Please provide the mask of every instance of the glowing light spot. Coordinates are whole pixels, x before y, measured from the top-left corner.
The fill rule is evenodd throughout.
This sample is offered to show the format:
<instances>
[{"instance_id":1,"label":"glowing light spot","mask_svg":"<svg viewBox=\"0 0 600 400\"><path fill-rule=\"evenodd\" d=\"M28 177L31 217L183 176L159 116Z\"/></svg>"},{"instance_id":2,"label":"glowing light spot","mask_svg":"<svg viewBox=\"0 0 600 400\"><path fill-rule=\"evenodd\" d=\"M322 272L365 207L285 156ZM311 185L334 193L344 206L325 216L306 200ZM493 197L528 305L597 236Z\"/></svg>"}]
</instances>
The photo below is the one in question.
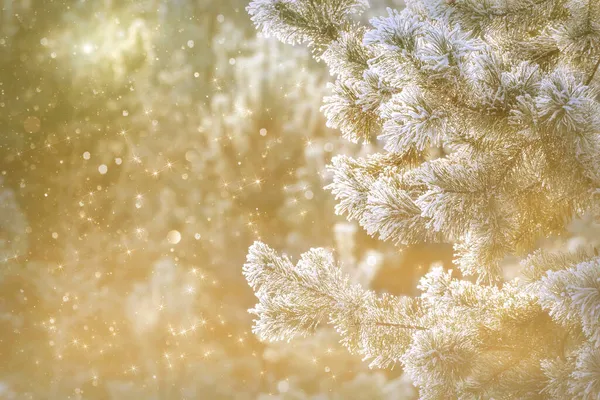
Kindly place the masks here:
<instances>
[{"instance_id":1,"label":"glowing light spot","mask_svg":"<svg viewBox=\"0 0 600 400\"><path fill-rule=\"evenodd\" d=\"M38 118L34 116L30 116L26 118L25 119L23 123L24 130L29 133L34 133L38 132L41 128L41 120Z\"/></svg>"},{"instance_id":2,"label":"glowing light spot","mask_svg":"<svg viewBox=\"0 0 600 400\"><path fill-rule=\"evenodd\" d=\"M378 263L378 259L379 259L378 255L374 254L367 256L367 264L372 267L376 265Z\"/></svg>"},{"instance_id":3,"label":"glowing light spot","mask_svg":"<svg viewBox=\"0 0 600 400\"><path fill-rule=\"evenodd\" d=\"M98 168L99 173L103 175L107 173L108 169L107 165L103 164L101 164Z\"/></svg>"},{"instance_id":4,"label":"glowing light spot","mask_svg":"<svg viewBox=\"0 0 600 400\"><path fill-rule=\"evenodd\" d=\"M94 50L94 46L91 44L89 43L85 43L82 48L84 53L87 54L91 54Z\"/></svg>"},{"instance_id":5,"label":"glowing light spot","mask_svg":"<svg viewBox=\"0 0 600 400\"><path fill-rule=\"evenodd\" d=\"M181 234L179 231L175 230L171 230L167 235L167 239L170 244L178 244L181 240Z\"/></svg>"},{"instance_id":6,"label":"glowing light spot","mask_svg":"<svg viewBox=\"0 0 600 400\"><path fill-rule=\"evenodd\" d=\"M280 393L284 393L288 392L289 388L289 382L285 381L279 381L277 387Z\"/></svg>"}]
</instances>

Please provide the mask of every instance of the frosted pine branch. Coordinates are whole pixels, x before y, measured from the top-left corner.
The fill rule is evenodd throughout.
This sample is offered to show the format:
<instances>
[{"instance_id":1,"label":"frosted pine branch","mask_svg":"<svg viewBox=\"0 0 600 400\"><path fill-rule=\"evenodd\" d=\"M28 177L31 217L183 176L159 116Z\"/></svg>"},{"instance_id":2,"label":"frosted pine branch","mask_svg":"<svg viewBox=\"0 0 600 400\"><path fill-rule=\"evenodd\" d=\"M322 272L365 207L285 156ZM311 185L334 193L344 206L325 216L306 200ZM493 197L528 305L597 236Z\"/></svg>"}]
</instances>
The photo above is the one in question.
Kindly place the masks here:
<instances>
[{"instance_id":1,"label":"frosted pine branch","mask_svg":"<svg viewBox=\"0 0 600 400\"><path fill-rule=\"evenodd\" d=\"M313 249L303 255L295 267L287 257L279 257L272 249L260 242L256 242L251 246L243 272L250 285L254 289L259 302L251 312L257 316L253 330L262 340L289 340L298 335L303 336L312 332L322 323L331 323L342 336L342 342L351 351L361 354L368 359L373 359L373 365L386 366L397 360L410 341L409 331L426 329L421 323L419 306L411 299L388 296L378 297L372 292L366 291L356 285L350 284L349 280L334 263L331 254L322 249Z\"/></svg>"},{"instance_id":2,"label":"frosted pine branch","mask_svg":"<svg viewBox=\"0 0 600 400\"><path fill-rule=\"evenodd\" d=\"M543 309L550 301L562 308L561 301L548 300L542 288L539 295L516 284L507 284L500 288L453 279L450 273L437 269L426 275L420 283L421 296L417 298L378 295L350 284L333 260L331 254L321 249L313 249L303 255L295 267L286 257L279 257L267 245L257 242L251 248L244 272L250 284L255 288L259 303L252 311L258 316L254 330L264 340L290 340L293 336L309 334L321 323L331 323L340 334L342 343L351 351L371 360L371 367L387 367L399 362L420 388L423 399L437 399L446 394L454 397L499 395L503 393L528 393L524 398L535 398L540 392L561 393L583 385L596 385L593 375L595 355L576 343L565 344L572 328L559 328ZM588 306L598 300L591 298L590 289L596 287L587 275L579 286L573 288L574 313L591 311L586 324L588 332L593 329L595 314ZM574 360L570 368L577 371L564 382L557 382L562 376L556 358ZM531 376L533 380L522 380L523 374Z\"/></svg>"},{"instance_id":3,"label":"frosted pine branch","mask_svg":"<svg viewBox=\"0 0 600 400\"><path fill-rule=\"evenodd\" d=\"M339 38L340 32L348 29L350 22L348 18L350 15L360 13L368 7L367 0L319 0L307 1L285 0L256 0L251 2L247 9L257 27L268 35L272 35L285 42L291 44L308 42L309 46L313 47L319 54L332 42Z\"/></svg>"},{"instance_id":4,"label":"frosted pine branch","mask_svg":"<svg viewBox=\"0 0 600 400\"><path fill-rule=\"evenodd\" d=\"M357 288L352 301L344 301L343 312L333 312L332 306L347 288L343 277L320 279L335 300L328 301L326 296L295 301L276 290L256 289L262 305L271 311L260 311L275 335L310 331L323 319L334 321L346 346L384 367L399 360L420 389L422 399L456 398L593 399L600 397L600 376L598 362L600 303L597 255L588 250L550 253L536 247L548 237L567 236L570 220L590 214L598 218L600 210L600 71L600 6L594 0L414 0L401 11L388 10L387 15L372 19L368 28L347 19L354 2L325 0L255 1L248 7L258 26L290 42L305 42L321 51L315 55L325 60L336 80L322 110L329 124L352 142L380 140L384 151L363 158L335 157L330 168L334 179L328 187L338 201L336 212L360 223L368 233L401 245L444 240L454 243L456 265L464 273L477 276L477 283L458 281L443 271L431 271L421 282L422 296L413 300L385 298ZM502 283L507 256L526 257L522 263L524 279ZM314 265L335 276L330 263L311 258ZM275 14L275 5L286 8L294 13ZM273 276L271 283L266 288L275 288L282 278ZM293 266L285 260L286 271Z\"/></svg>"},{"instance_id":5,"label":"frosted pine branch","mask_svg":"<svg viewBox=\"0 0 600 400\"><path fill-rule=\"evenodd\" d=\"M584 333L596 346L600 346L600 258L580 263L571 268L557 271L549 271L542 280L540 299L542 305L549 310L550 315L560 323L580 327Z\"/></svg>"}]
</instances>

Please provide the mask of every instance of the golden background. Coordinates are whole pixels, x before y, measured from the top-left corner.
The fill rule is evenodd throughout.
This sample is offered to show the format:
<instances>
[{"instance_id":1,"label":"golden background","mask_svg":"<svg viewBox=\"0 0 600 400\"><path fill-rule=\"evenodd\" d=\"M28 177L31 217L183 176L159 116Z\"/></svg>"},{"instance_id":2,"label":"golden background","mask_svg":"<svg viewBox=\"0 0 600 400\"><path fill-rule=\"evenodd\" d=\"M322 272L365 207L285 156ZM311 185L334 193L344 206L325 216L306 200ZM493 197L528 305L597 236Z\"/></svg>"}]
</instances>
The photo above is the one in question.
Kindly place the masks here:
<instances>
[{"instance_id":1,"label":"golden background","mask_svg":"<svg viewBox=\"0 0 600 400\"><path fill-rule=\"evenodd\" d=\"M314 246L330 247L355 280L376 290L410 294L419 273L415 266L451 258L449 247L413 248L404 252L370 238L354 224L334 215L332 195L321 188L331 179L325 168L334 154L367 154L375 149L341 140L338 132L327 129L319 109L329 76L322 65L316 63L307 51L264 38L253 29L242 0L68 0L62 1L2 0L0 20L0 399L410 399L416 394L399 370L373 371L338 345L336 334L324 328L315 337L280 345L259 343L251 333L252 319L247 310L256 302L240 271L249 245L257 238L294 257ZM401 2L374 1L373 16Z\"/></svg>"}]
</instances>

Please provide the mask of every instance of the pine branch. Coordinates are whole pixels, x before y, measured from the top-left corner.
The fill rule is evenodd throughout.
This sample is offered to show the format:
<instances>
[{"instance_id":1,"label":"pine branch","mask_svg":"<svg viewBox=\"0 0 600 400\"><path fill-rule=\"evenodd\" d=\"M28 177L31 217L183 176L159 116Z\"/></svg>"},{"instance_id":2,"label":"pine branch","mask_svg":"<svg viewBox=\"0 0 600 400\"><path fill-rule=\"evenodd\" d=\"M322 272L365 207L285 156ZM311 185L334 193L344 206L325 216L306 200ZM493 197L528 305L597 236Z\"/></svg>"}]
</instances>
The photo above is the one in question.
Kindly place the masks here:
<instances>
[{"instance_id":1,"label":"pine branch","mask_svg":"<svg viewBox=\"0 0 600 400\"><path fill-rule=\"evenodd\" d=\"M589 75L585 82L585 85L588 86L590 85L597 71L600 66L600 57L594 66L592 71Z\"/></svg>"},{"instance_id":2,"label":"pine branch","mask_svg":"<svg viewBox=\"0 0 600 400\"><path fill-rule=\"evenodd\" d=\"M525 283L515 280L499 285L505 256L530 250L550 235L565 233L574 216L598 212L595 196L600 182L600 107L596 92L591 86L600 64L596 56L600 48L600 16L591 1L557 0L502 1L488 0L413 1L401 12L388 10L388 16L372 19L373 29L356 33L341 29L337 38L325 38L327 65L339 78L323 109L331 126L336 127L351 141L368 140L378 134L386 152L363 159L337 157L332 161L333 183L329 186L339 202L335 211L357 221L371 234L400 244L451 239L456 247L456 262L463 272L479 275L476 283L457 280L437 268L422 279L420 298L394 298L356 289L355 295L339 300L348 289L328 264L311 257L312 271L332 298L320 296L296 284L305 301L294 302L283 295L283 286L276 290L257 290L259 297L280 299L282 318L313 328L312 319L297 318L311 308L314 315L330 310L327 318L336 327L348 349L373 360L371 365L385 367L399 361L420 390L422 399L471 398L474 394L497 398L539 398L541 392L559 400L568 396L591 398L600 396L599 351L600 292L597 259L589 250L567 255L533 254L524 263ZM317 1L306 0L297 2L312 7ZM262 316L277 321L276 311ZM441 157L430 149L443 147ZM314 21L319 19L317 9L312 8ZM326 278L315 271L329 271Z\"/></svg>"},{"instance_id":3,"label":"pine branch","mask_svg":"<svg viewBox=\"0 0 600 400\"><path fill-rule=\"evenodd\" d=\"M428 328L420 326L412 325L401 324L384 322L377 321L375 324L376 326L393 327L402 329L417 330L427 330Z\"/></svg>"}]
</instances>

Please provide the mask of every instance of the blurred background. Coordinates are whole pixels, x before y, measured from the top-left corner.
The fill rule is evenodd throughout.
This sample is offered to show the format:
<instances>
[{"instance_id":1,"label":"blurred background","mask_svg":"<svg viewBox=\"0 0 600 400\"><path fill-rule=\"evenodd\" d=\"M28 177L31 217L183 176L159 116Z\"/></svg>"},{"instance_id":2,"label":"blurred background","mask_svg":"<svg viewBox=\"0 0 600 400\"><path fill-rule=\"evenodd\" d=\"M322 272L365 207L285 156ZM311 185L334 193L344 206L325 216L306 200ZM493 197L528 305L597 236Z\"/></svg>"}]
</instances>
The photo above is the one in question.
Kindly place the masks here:
<instances>
[{"instance_id":1,"label":"blurred background","mask_svg":"<svg viewBox=\"0 0 600 400\"><path fill-rule=\"evenodd\" d=\"M377 148L356 146L341 139L336 131L327 129L319 110L329 76L324 66L312 60L308 51L261 37L246 14L247 0L45 0L1 0L0 25L0 399L405 399L415 395L411 386L397 371L373 371L341 347L335 333L323 328L315 337L282 344L260 344L251 333L254 296L240 273L248 247L257 238L294 258L311 247L329 247L356 281L375 288L400 293L413 287L412 268L406 268L406 253L368 237L356 225L334 215L332 195L321 188L330 180L324 168L334 154L365 155ZM365 19L401 2L376 1ZM419 248L408 256L418 258Z\"/></svg>"},{"instance_id":2,"label":"blurred background","mask_svg":"<svg viewBox=\"0 0 600 400\"><path fill-rule=\"evenodd\" d=\"M249 244L259 239L295 258L311 247L329 247L352 279L379 292L414 294L415 281L432 262L450 263L451 246L397 248L368 237L358 226L334 215L334 198L321 188L331 180L324 168L335 154L365 155L378 150L377 145L358 146L341 139L338 132L327 129L319 110L329 76L324 65L317 64L303 48L282 45L257 33L245 11L248 0L0 0L0 399L412 399L416 394L399 369L375 372L340 346L336 334L323 327L315 337L279 344L259 343L251 333L253 294L240 273ZM364 18L385 13L385 7L402 8L401 0L376 0Z\"/></svg>"}]
</instances>

